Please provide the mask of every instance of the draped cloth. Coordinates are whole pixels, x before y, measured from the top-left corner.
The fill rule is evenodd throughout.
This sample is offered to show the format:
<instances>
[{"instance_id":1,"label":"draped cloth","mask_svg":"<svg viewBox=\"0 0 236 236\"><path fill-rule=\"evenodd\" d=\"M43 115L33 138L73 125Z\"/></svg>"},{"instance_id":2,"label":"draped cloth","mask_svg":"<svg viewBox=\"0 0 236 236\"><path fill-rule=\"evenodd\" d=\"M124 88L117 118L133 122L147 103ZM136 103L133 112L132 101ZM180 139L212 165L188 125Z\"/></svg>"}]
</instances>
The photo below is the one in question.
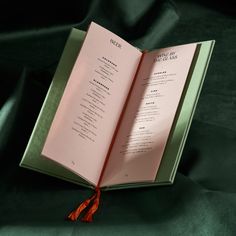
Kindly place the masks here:
<instances>
[{"instance_id":1,"label":"draped cloth","mask_svg":"<svg viewBox=\"0 0 236 236\"><path fill-rule=\"evenodd\" d=\"M2 4L0 18L0 171L0 235L52 235L56 234L67 235L215 235L236 235L236 121L236 43L236 22L235 11L228 1L217 3L210 1L148 1L134 0L124 1L92 0L94 1L78 1L74 4L67 2L59 3L53 7L31 2L26 5L12 6L11 2ZM174 185L166 187L157 187L112 191L103 193L98 210L92 224L65 221L64 216L75 206L91 195L91 191L82 187L19 167L20 161L64 47L67 38L72 27L86 30L92 20L104 26L139 48L148 49L206 40L215 39L216 44L184 150Z\"/></svg>"}]
</instances>

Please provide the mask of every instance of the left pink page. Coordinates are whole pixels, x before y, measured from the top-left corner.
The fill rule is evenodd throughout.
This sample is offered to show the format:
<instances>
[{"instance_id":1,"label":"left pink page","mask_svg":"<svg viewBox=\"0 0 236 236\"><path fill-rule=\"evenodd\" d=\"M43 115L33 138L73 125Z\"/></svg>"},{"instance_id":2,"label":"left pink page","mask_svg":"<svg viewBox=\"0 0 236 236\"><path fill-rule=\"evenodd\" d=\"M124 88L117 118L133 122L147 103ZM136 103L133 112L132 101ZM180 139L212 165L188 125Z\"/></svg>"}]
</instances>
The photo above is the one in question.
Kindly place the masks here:
<instances>
[{"instance_id":1,"label":"left pink page","mask_svg":"<svg viewBox=\"0 0 236 236\"><path fill-rule=\"evenodd\" d=\"M56 113L47 137L44 147L42 151L42 155L58 163L87 180L88 182L97 185L104 163L116 126L129 91L142 54L139 50L129 44L116 35L93 22L90 26L84 42L72 71Z\"/></svg>"}]
</instances>

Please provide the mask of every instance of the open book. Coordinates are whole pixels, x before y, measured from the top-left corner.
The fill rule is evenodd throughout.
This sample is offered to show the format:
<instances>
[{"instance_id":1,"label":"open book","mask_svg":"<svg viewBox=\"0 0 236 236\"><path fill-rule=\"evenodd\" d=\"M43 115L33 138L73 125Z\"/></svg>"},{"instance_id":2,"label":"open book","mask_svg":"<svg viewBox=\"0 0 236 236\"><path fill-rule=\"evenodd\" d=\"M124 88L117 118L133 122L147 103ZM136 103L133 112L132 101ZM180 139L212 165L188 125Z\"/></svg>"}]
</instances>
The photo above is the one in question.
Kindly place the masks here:
<instances>
[{"instance_id":1,"label":"open book","mask_svg":"<svg viewBox=\"0 0 236 236\"><path fill-rule=\"evenodd\" d=\"M208 41L170 47L147 52L143 52L111 32L92 21L86 35L80 30L72 29L56 72L21 162L21 166L70 181L78 184L94 188L98 186L104 189L112 189L160 185L173 183L177 168L200 92L215 41Z\"/></svg>"}]
</instances>

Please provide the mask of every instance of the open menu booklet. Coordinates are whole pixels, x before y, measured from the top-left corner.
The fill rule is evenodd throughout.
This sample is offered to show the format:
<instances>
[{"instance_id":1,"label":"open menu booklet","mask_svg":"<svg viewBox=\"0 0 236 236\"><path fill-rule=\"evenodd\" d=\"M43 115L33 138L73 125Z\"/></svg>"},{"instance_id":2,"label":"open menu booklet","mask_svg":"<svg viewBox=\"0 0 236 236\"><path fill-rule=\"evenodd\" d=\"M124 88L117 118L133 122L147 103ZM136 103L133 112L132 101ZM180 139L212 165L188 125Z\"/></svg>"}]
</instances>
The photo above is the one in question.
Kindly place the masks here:
<instances>
[{"instance_id":1,"label":"open menu booklet","mask_svg":"<svg viewBox=\"0 0 236 236\"><path fill-rule=\"evenodd\" d=\"M206 72L215 41L208 41L175 46L155 50L148 52L143 52L108 30L93 22L86 33L77 29L72 29L57 69L24 154L20 166L28 168L85 186L94 188L98 186L104 189L112 189L171 184L174 180L175 175Z\"/></svg>"}]
</instances>

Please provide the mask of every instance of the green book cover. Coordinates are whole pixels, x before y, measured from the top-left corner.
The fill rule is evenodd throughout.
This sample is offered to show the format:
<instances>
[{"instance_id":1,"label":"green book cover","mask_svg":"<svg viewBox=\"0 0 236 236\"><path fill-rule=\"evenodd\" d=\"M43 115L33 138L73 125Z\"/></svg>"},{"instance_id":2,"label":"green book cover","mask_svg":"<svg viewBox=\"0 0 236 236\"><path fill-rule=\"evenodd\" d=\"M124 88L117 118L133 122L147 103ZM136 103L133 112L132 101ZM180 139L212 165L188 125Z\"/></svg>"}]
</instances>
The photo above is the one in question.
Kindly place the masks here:
<instances>
[{"instance_id":1,"label":"green book cover","mask_svg":"<svg viewBox=\"0 0 236 236\"><path fill-rule=\"evenodd\" d=\"M29 141L20 164L20 166L24 167L46 174L60 178L82 185L90 187L88 183L78 176L61 166L60 166L49 160L41 157L41 152L51 124L52 122L59 103L68 79L80 49L85 36L85 32L73 28L69 36L62 55L53 79L40 112Z\"/></svg>"},{"instance_id":2,"label":"green book cover","mask_svg":"<svg viewBox=\"0 0 236 236\"><path fill-rule=\"evenodd\" d=\"M44 102L32 133L24 154L20 164L20 166L78 184L86 187L93 188L93 186L85 180L62 166L46 158L42 158L41 154L46 138L66 85L76 60L85 36L85 32L73 28L68 38L68 39L53 79ZM206 41L198 43L198 45L194 57L182 95L174 121L172 125L171 130L165 150L154 182L141 182L115 185L103 188L105 190L160 185L172 184L174 180L177 169L191 123L193 116L210 59L214 44L214 41Z\"/></svg>"}]
</instances>

